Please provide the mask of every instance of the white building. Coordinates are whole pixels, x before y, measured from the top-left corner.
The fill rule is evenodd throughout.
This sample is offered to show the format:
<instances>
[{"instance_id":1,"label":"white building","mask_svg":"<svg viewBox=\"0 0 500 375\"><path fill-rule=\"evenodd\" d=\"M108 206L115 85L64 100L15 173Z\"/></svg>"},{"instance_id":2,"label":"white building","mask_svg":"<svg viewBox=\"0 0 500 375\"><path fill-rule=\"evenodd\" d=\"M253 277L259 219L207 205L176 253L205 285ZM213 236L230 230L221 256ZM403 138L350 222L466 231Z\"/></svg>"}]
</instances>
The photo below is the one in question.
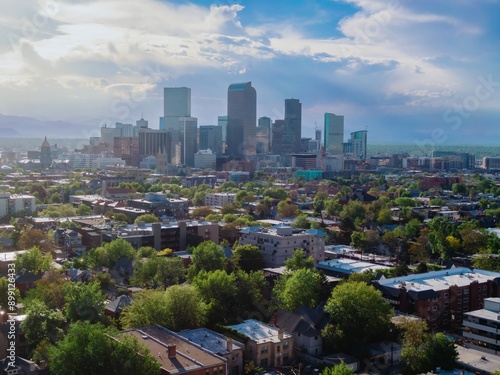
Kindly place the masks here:
<instances>
[{"instance_id":1,"label":"white building","mask_svg":"<svg viewBox=\"0 0 500 375\"><path fill-rule=\"evenodd\" d=\"M236 193L232 193L226 192L224 193L215 193L207 194L205 198L205 205L207 206L218 207L222 207L222 206L234 203L235 199Z\"/></svg>"},{"instance_id":2,"label":"white building","mask_svg":"<svg viewBox=\"0 0 500 375\"><path fill-rule=\"evenodd\" d=\"M240 231L240 236L239 243L242 245L249 244L258 246L263 257L265 267L276 267L283 266L285 261L293 256L294 249L303 249L306 256L312 256L316 264L324 260L324 256L325 240L326 234L320 230L310 229L306 230L302 229L297 229L287 224L279 224L269 228L264 228L259 226L253 227L247 227Z\"/></svg>"},{"instance_id":3,"label":"white building","mask_svg":"<svg viewBox=\"0 0 500 375\"><path fill-rule=\"evenodd\" d=\"M206 169L215 169L216 163L216 154L211 151L213 150L208 149L206 150L200 150L196 153L194 155L194 166L195 168Z\"/></svg>"},{"instance_id":4,"label":"white building","mask_svg":"<svg viewBox=\"0 0 500 375\"><path fill-rule=\"evenodd\" d=\"M484 309L464 313L463 325L464 327L463 336L471 341L472 344L481 345L485 350L492 354L499 355L500 351L500 298L497 297L493 298L484 298Z\"/></svg>"},{"instance_id":5,"label":"white building","mask_svg":"<svg viewBox=\"0 0 500 375\"><path fill-rule=\"evenodd\" d=\"M98 158L92 161L92 169L105 169L110 166L125 166L125 161L120 158Z\"/></svg>"},{"instance_id":6,"label":"white building","mask_svg":"<svg viewBox=\"0 0 500 375\"><path fill-rule=\"evenodd\" d=\"M16 214L20 212L24 212L27 214L32 214L36 209L36 200L34 196L28 195L12 195L9 193L0 194L0 218L7 216L11 216Z\"/></svg>"}]
</instances>

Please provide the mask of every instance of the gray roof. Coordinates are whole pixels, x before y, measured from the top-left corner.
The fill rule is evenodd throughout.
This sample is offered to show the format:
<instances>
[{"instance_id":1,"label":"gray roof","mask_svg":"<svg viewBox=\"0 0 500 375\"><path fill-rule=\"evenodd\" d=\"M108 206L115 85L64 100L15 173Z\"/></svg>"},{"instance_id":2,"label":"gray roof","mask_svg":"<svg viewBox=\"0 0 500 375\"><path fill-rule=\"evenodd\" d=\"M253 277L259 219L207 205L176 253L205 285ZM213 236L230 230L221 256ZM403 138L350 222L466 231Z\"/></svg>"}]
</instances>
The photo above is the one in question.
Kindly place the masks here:
<instances>
[{"instance_id":1,"label":"gray roof","mask_svg":"<svg viewBox=\"0 0 500 375\"><path fill-rule=\"evenodd\" d=\"M187 339L216 354L220 355L224 355L231 354L227 347L228 343L228 339L232 341L233 348L232 351L237 350L244 350L244 345L240 342L229 339L221 334L205 328L198 328L200 329L187 330L179 332L179 335Z\"/></svg>"}]
</instances>

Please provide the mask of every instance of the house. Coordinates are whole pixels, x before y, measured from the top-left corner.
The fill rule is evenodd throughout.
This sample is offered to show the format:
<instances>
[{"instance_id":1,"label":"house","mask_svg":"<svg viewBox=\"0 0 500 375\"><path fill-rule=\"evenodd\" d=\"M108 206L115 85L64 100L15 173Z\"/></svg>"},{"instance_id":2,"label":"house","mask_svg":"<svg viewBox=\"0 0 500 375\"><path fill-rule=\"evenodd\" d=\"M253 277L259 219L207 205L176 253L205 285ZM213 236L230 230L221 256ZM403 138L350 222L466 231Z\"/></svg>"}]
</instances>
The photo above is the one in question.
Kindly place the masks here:
<instances>
[{"instance_id":1,"label":"house","mask_svg":"<svg viewBox=\"0 0 500 375\"><path fill-rule=\"evenodd\" d=\"M72 267L71 269L65 270L66 278L66 279L70 280L74 282L85 282L89 280L91 276L91 272L88 270L80 270Z\"/></svg>"},{"instance_id":2,"label":"house","mask_svg":"<svg viewBox=\"0 0 500 375\"><path fill-rule=\"evenodd\" d=\"M323 349L321 331L328 323L329 319L324 312L323 307L311 308L303 306L298 309L294 312L290 312L283 310L279 310L275 316L275 322L276 326L285 330L293 334L294 342L295 354L304 354L316 357L322 356Z\"/></svg>"},{"instance_id":3,"label":"house","mask_svg":"<svg viewBox=\"0 0 500 375\"><path fill-rule=\"evenodd\" d=\"M158 325L134 329L122 331L120 335L135 337L139 343L145 346L161 365L161 371L162 375L176 374L191 375L225 375L227 370L226 359L178 334Z\"/></svg>"},{"instance_id":4,"label":"house","mask_svg":"<svg viewBox=\"0 0 500 375\"><path fill-rule=\"evenodd\" d=\"M243 369L243 354L245 346L241 343L226 337L221 334L205 328L198 328L200 329L187 330L179 332L179 335L200 346L206 348L215 354L224 358L227 360L227 375L238 375L242 373Z\"/></svg>"},{"instance_id":5,"label":"house","mask_svg":"<svg viewBox=\"0 0 500 375\"><path fill-rule=\"evenodd\" d=\"M132 296L128 295L121 295L110 301L107 301L104 311L105 315L109 316L116 320L119 320L121 314L124 308L130 306L132 302Z\"/></svg>"},{"instance_id":6,"label":"house","mask_svg":"<svg viewBox=\"0 0 500 375\"><path fill-rule=\"evenodd\" d=\"M257 366L266 367L270 366L277 367L290 364L293 360L294 356L294 350L293 352L294 342L293 335L280 328L271 326L262 322L251 319L236 325L234 325L228 327L235 330L240 334L244 336L248 339L245 345L245 356L246 360L254 362Z\"/></svg>"},{"instance_id":7,"label":"house","mask_svg":"<svg viewBox=\"0 0 500 375\"><path fill-rule=\"evenodd\" d=\"M33 273L26 269L22 269L16 276L15 281L17 289L24 295L28 291L36 286L36 282L42 278L42 274L40 270L37 274Z\"/></svg>"},{"instance_id":8,"label":"house","mask_svg":"<svg viewBox=\"0 0 500 375\"><path fill-rule=\"evenodd\" d=\"M43 374L39 366L34 362L30 360L17 356L15 356L14 361L11 361L11 358L7 357L0 361L0 375L36 375Z\"/></svg>"}]
</instances>

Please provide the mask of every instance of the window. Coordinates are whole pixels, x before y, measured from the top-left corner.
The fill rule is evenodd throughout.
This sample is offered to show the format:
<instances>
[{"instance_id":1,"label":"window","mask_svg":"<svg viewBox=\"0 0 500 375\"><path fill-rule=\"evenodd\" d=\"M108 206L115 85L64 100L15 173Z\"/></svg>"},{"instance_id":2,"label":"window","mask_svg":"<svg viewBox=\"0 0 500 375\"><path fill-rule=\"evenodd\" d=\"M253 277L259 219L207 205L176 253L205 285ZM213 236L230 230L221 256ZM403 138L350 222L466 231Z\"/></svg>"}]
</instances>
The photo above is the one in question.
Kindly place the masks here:
<instances>
[{"instance_id":1,"label":"window","mask_svg":"<svg viewBox=\"0 0 500 375\"><path fill-rule=\"evenodd\" d=\"M462 304L462 299L458 299L458 304Z\"/></svg>"},{"instance_id":2,"label":"window","mask_svg":"<svg viewBox=\"0 0 500 375\"><path fill-rule=\"evenodd\" d=\"M444 294L444 298L449 298L449 293L447 292L445 293Z\"/></svg>"},{"instance_id":3,"label":"window","mask_svg":"<svg viewBox=\"0 0 500 375\"><path fill-rule=\"evenodd\" d=\"M487 290L487 286L485 284L483 287L483 291L486 291Z\"/></svg>"},{"instance_id":4,"label":"window","mask_svg":"<svg viewBox=\"0 0 500 375\"><path fill-rule=\"evenodd\" d=\"M444 302L444 306L445 308L449 307L449 303L448 302Z\"/></svg>"},{"instance_id":5,"label":"window","mask_svg":"<svg viewBox=\"0 0 500 375\"><path fill-rule=\"evenodd\" d=\"M316 337L313 339L318 340L318 336L314 336Z\"/></svg>"},{"instance_id":6,"label":"window","mask_svg":"<svg viewBox=\"0 0 500 375\"><path fill-rule=\"evenodd\" d=\"M469 302L469 298L465 298L463 299L464 303L468 303Z\"/></svg>"},{"instance_id":7,"label":"window","mask_svg":"<svg viewBox=\"0 0 500 375\"><path fill-rule=\"evenodd\" d=\"M463 309L464 312L468 311L469 309L466 305Z\"/></svg>"},{"instance_id":8,"label":"window","mask_svg":"<svg viewBox=\"0 0 500 375\"><path fill-rule=\"evenodd\" d=\"M287 349L289 345L288 341L284 341L286 342L283 342L283 349Z\"/></svg>"},{"instance_id":9,"label":"window","mask_svg":"<svg viewBox=\"0 0 500 375\"><path fill-rule=\"evenodd\" d=\"M432 308L432 311L437 311L437 307L435 304Z\"/></svg>"},{"instance_id":10,"label":"window","mask_svg":"<svg viewBox=\"0 0 500 375\"><path fill-rule=\"evenodd\" d=\"M431 299L433 300L431 301L435 302L439 299L436 297L435 297Z\"/></svg>"},{"instance_id":11,"label":"window","mask_svg":"<svg viewBox=\"0 0 500 375\"><path fill-rule=\"evenodd\" d=\"M267 346L263 346L261 349L261 353L267 353L268 351L268 346L266 345Z\"/></svg>"},{"instance_id":12,"label":"window","mask_svg":"<svg viewBox=\"0 0 500 375\"><path fill-rule=\"evenodd\" d=\"M464 292L464 294L469 294L469 289L465 289Z\"/></svg>"},{"instance_id":13,"label":"window","mask_svg":"<svg viewBox=\"0 0 500 375\"><path fill-rule=\"evenodd\" d=\"M449 312L447 310L443 312L444 317L445 316L448 316Z\"/></svg>"},{"instance_id":14,"label":"window","mask_svg":"<svg viewBox=\"0 0 500 375\"><path fill-rule=\"evenodd\" d=\"M462 295L462 290L458 290L458 295Z\"/></svg>"},{"instance_id":15,"label":"window","mask_svg":"<svg viewBox=\"0 0 500 375\"><path fill-rule=\"evenodd\" d=\"M462 309L461 308L457 308L457 313L461 313L462 311Z\"/></svg>"}]
</instances>

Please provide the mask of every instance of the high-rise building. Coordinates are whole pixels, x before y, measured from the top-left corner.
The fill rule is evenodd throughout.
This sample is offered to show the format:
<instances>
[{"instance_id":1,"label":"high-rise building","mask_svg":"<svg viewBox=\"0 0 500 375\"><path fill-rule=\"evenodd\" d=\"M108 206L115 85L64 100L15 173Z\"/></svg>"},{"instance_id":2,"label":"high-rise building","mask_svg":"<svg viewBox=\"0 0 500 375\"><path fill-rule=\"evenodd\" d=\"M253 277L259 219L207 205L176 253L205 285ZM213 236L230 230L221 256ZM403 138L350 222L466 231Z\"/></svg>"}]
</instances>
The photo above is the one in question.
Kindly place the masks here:
<instances>
[{"instance_id":1,"label":"high-rise building","mask_svg":"<svg viewBox=\"0 0 500 375\"><path fill-rule=\"evenodd\" d=\"M351 132L351 137L343 146L343 153L347 156L353 159L358 160L366 160L367 150L367 133L366 129L361 131Z\"/></svg>"},{"instance_id":2,"label":"high-rise building","mask_svg":"<svg viewBox=\"0 0 500 375\"><path fill-rule=\"evenodd\" d=\"M266 135L268 140L267 149L267 150L271 150L272 140L272 130L271 132L272 126L272 121L269 117L263 116L265 117L260 117L258 120L258 125L257 132ZM260 137L264 138L264 135Z\"/></svg>"},{"instance_id":3,"label":"high-rise building","mask_svg":"<svg viewBox=\"0 0 500 375\"><path fill-rule=\"evenodd\" d=\"M169 150L171 159L173 163L184 163L184 148L183 144L184 138L184 123L192 123L191 112L191 89L186 87L164 87L164 117L160 121L160 128L170 133L170 144L167 150ZM186 147L186 156L188 150L193 147Z\"/></svg>"},{"instance_id":4,"label":"high-rise building","mask_svg":"<svg viewBox=\"0 0 500 375\"><path fill-rule=\"evenodd\" d=\"M113 154L115 158L120 158L125 161L126 165L138 167L140 162L139 151L139 137L115 137L113 144Z\"/></svg>"},{"instance_id":5,"label":"high-rise building","mask_svg":"<svg viewBox=\"0 0 500 375\"><path fill-rule=\"evenodd\" d=\"M178 144L180 152L180 160L178 157L176 161L189 166L194 166L194 155L198 149L198 137L197 118L191 117L179 117L180 125L180 139Z\"/></svg>"},{"instance_id":6,"label":"high-rise building","mask_svg":"<svg viewBox=\"0 0 500 375\"><path fill-rule=\"evenodd\" d=\"M279 154L277 155L283 154L282 146L282 142L285 125L285 120L277 120L279 119L275 120L272 126L272 147L271 152L274 154Z\"/></svg>"},{"instance_id":7,"label":"high-rise building","mask_svg":"<svg viewBox=\"0 0 500 375\"><path fill-rule=\"evenodd\" d=\"M316 129L315 132L315 140L317 141L321 141L321 131L320 129Z\"/></svg>"},{"instance_id":8,"label":"high-rise building","mask_svg":"<svg viewBox=\"0 0 500 375\"><path fill-rule=\"evenodd\" d=\"M251 82L231 84L228 88L227 115L227 152L236 159L242 159L250 157L256 154L256 90L251 86Z\"/></svg>"},{"instance_id":9,"label":"high-rise building","mask_svg":"<svg viewBox=\"0 0 500 375\"><path fill-rule=\"evenodd\" d=\"M155 156L160 153L165 152L168 154L170 153L169 145L171 144L171 133L165 130L161 130L145 128L146 129L140 129L139 134L139 154L141 158L148 156ZM170 162L170 159L167 160Z\"/></svg>"},{"instance_id":10,"label":"high-rise building","mask_svg":"<svg viewBox=\"0 0 500 375\"><path fill-rule=\"evenodd\" d=\"M217 125L206 125L199 127L199 150L205 150L209 149L213 151L217 156L221 156L223 148L222 139L222 127Z\"/></svg>"},{"instance_id":11,"label":"high-rise building","mask_svg":"<svg viewBox=\"0 0 500 375\"><path fill-rule=\"evenodd\" d=\"M325 152L331 155L342 155L343 153L344 122L344 116L337 115L330 113L325 113L324 120L324 146Z\"/></svg>"},{"instance_id":12,"label":"high-rise building","mask_svg":"<svg viewBox=\"0 0 500 375\"><path fill-rule=\"evenodd\" d=\"M43 169L48 168L51 166L52 162L51 149L50 145L47 140L46 136L41 146L40 157L40 168Z\"/></svg>"},{"instance_id":13,"label":"high-rise building","mask_svg":"<svg viewBox=\"0 0 500 375\"><path fill-rule=\"evenodd\" d=\"M296 153L301 151L301 119L302 105L298 99L285 99L285 133L283 141L285 142L283 145L284 151L288 153Z\"/></svg>"}]
</instances>

